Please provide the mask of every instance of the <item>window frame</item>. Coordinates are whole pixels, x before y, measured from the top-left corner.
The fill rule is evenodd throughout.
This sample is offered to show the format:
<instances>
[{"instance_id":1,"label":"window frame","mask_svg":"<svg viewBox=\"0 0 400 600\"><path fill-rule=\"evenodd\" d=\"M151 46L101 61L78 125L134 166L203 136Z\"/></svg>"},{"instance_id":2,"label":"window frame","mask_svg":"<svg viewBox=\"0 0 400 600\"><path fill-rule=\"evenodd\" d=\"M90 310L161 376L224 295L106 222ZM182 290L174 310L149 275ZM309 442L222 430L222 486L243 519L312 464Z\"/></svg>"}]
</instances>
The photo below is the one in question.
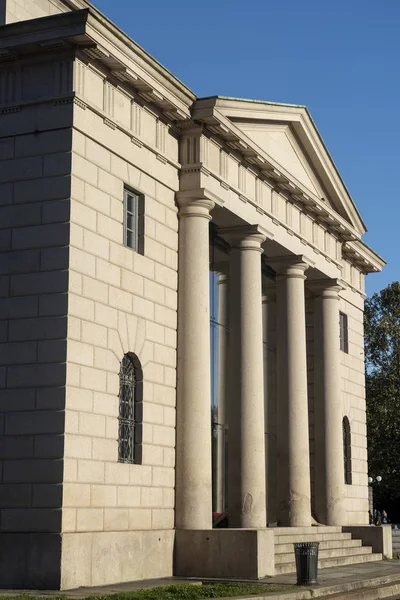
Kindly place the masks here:
<instances>
[{"instance_id":1,"label":"window frame","mask_svg":"<svg viewBox=\"0 0 400 600\"><path fill-rule=\"evenodd\" d=\"M123 242L124 246L142 255L144 254L144 230L145 200L144 195L124 185L123 206ZM129 197L134 200L135 208L133 211L128 210ZM128 243L129 233L133 233L135 238L132 246ZM129 216L134 217L134 228L128 227Z\"/></svg>"},{"instance_id":2,"label":"window frame","mask_svg":"<svg viewBox=\"0 0 400 600\"><path fill-rule=\"evenodd\" d=\"M347 354L349 353L348 332L348 315L340 310L339 315L339 326L340 350Z\"/></svg>"},{"instance_id":3,"label":"window frame","mask_svg":"<svg viewBox=\"0 0 400 600\"><path fill-rule=\"evenodd\" d=\"M120 365L119 377L118 432L118 462L126 464L142 464L142 428L143 406L143 372L141 364L138 358L135 354L129 352L123 355ZM126 409L127 401L123 394L127 386L124 380L124 361L130 361L133 371L133 375L132 388L129 392L129 398L130 406ZM126 442L126 432L128 431L131 437L130 444Z\"/></svg>"}]
</instances>

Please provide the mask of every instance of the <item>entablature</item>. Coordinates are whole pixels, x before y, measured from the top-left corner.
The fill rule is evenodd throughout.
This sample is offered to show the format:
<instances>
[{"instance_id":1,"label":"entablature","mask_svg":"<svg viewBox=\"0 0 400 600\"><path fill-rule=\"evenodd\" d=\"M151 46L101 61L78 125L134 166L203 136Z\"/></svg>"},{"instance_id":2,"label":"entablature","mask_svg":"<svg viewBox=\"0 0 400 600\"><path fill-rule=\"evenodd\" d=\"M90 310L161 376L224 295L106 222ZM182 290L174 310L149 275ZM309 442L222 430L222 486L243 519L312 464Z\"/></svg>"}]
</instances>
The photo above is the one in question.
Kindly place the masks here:
<instances>
[{"instance_id":1,"label":"entablature","mask_svg":"<svg viewBox=\"0 0 400 600\"><path fill-rule=\"evenodd\" d=\"M160 111L172 122L188 118L195 95L150 57L124 34L96 11L89 9L83 9L21 23L15 23L2 27L0 31L0 61L7 62L29 58L48 52L77 52L93 63L94 68L98 65L100 69L106 69L112 78L127 88L131 88L145 102L156 107Z\"/></svg>"},{"instance_id":2,"label":"entablature","mask_svg":"<svg viewBox=\"0 0 400 600\"><path fill-rule=\"evenodd\" d=\"M342 242L360 239L360 233L325 202L313 194L291 175L277 168L272 158L262 155L253 147L249 141L242 139L242 133L234 130L234 126L230 127L230 123L222 123L215 115L211 117L201 118L197 120L186 120L176 125L182 130L180 161L182 165L182 175L189 169L192 173L194 167L202 168L220 178L222 187L227 186L240 191L246 193L246 181L250 174L249 185L255 189L254 195L260 195L260 186L264 185L285 197L286 201L299 209L302 213L326 229ZM228 177L228 163L237 165L237 178L235 172L233 179Z\"/></svg>"}]
</instances>

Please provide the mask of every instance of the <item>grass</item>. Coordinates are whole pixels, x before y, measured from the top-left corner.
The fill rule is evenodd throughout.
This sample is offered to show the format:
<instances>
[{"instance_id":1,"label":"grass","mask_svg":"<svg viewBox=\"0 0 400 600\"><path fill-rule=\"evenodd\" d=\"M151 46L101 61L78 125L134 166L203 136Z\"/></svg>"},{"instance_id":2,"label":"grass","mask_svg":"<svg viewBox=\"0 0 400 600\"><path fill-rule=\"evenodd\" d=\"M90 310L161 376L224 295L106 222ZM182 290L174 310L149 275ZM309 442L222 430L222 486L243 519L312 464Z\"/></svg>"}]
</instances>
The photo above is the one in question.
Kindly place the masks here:
<instances>
[{"instance_id":1,"label":"grass","mask_svg":"<svg viewBox=\"0 0 400 600\"><path fill-rule=\"evenodd\" d=\"M106 595L90 596L85 600L199 600L211 598L217 598L256 595L263 595L275 592L284 591L295 589L296 586L267 584L263 585L257 584L235 583L219 583L211 584L207 583L202 585L180 584L141 589L132 591ZM68 596L58 595L53 595L39 596L27 594L28 595L0 596L0 600L67 600Z\"/></svg>"}]
</instances>

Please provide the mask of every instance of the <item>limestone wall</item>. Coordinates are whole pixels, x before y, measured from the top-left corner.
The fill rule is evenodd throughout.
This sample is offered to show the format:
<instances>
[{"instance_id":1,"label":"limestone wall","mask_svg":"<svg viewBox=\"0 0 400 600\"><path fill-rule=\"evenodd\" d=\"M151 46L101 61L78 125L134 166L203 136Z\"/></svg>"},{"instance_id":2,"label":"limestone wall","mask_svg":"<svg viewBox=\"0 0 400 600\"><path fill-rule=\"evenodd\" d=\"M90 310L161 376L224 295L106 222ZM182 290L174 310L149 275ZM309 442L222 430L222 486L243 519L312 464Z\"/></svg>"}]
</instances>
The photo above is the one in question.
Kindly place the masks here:
<instances>
[{"instance_id":1,"label":"limestone wall","mask_svg":"<svg viewBox=\"0 0 400 600\"><path fill-rule=\"evenodd\" d=\"M0 25L38 18L51 15L65 11L66 9L59 0L0 0Z\"/></svg>"},{"instance_id":2,"label":"limestone wall","mask_svg":"<svg viewBox=\"0 0 400 600\"><path fill-rule=\"evenodd\" d=\"M155 113L142 109L122 89L118 90L87 65L80 63L76 72L80 97L86 103L75 106L72 169L67 387L66 399L63 516L63 587L90 585L172 575L173 530L174 526L177 267L178 221L174 199L178 184L178 170L170 163L177 160L177 140ZM143 399L143 464L118 464L118 401L120 360L126 352L134 352L140 359L144 374ZM145 196L144 256L123 245L123 201L124 185ZM146 560L147 555L132 557L133 549L144 547L153 554L153 560ZM73 557L77 553L85 557L79 570Z\"/></svg>"},{"instance_id":3,"label":"limestone wall","mask_svg":"<svg viewBox=\"0 0 400 600\"><path fill-rule=\"evenodd\" d=\"M348 316L348 353L341 352L342 387L343 401L343 415L349 417L351 433L352 485L345 485L348 505L348 516L349 524L368 524L367 451L365 389L364 356L363 317L363 307L364 301L362 296L351 290L341 292L340 310Z\"/></svg>"},{"instance_id":4,"label":"limestone wall","mask_svg":"<svg viewBox=\"0 0 400 600\"><path fill-rule=\"evenodd\" d=\"M0 481L0 548L0 584L3 588L13 584L56 587L59 581L59 564L63 467L67 316L70 173L72 134L72 104L44 105L29 104L13 107L12 101L29 100L35 89L25 85L34 78L46 86L46 77L40 79L38 66L32 65L14 69L13 76L23 80L23 98L14 98L12 91L12 78L4 67L2 75L9 84L2 87L1 103L10 105L1 116L0 141L0 288L1 292L0 313L1 350L0 355L0 456L1 460Z\"/></svg>"}]
</instances>

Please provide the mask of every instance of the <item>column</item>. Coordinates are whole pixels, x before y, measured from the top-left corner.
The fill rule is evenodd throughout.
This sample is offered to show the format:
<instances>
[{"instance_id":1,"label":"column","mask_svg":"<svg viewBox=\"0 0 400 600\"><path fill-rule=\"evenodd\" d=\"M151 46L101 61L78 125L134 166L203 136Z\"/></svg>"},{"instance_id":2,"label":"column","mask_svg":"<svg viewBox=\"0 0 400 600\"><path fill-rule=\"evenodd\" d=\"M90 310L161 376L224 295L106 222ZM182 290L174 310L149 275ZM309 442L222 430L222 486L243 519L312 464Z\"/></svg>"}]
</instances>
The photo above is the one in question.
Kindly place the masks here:
<instances>
[{"instance_id":1,"label":"column","mask_svg":"<svg viewBox=\"0 0 400 600\"><path fill-rule=\"evenodd\" d=\"M278 459L278 504L277 508L278 526L311 526L309 440L307 377L305 307L305 295L304 282L306 278L305 273L309 265L300 257L293 256L269 261L277 273L276 280L277 324L277 394L278 406L277 415L278 429L277 433Z\"/></svg>"},{"instance_id":2,"label":"column","mask_svg":"<svg viewBox=\"0 0 400 600\"><path fill-rule=\"evenodd\" d=\"M345 525L346 510L345 505L343 439L343 410L341 394L339 310L339 293L341 289L336 280L329 280L311 289L316 289L317 293L314 303L314 383L315 398L314 405L315 429L315 487L317 519L327 525Z\"/></svg>"},{"instance_id":3,"label":"column","mask_svg":"<svg viewBox=\"0 0 400 600\"><path fill-rule=\"evenodd\" d=\"M276 386L276 292L275 285L266 285L263 294L264 359L265 433L266 468L267 520L268 524L276 523L277 479L277 409Z\"/></svg>"},{"instance_id":4,"label":"column","mask_svg":"<svg viewBox=\"0 0 400 600\"><path fill-rule=\"evenodd\" d=\"M266 524L265 463L264 417L263 362L261 274L261 244L267 237L258 226L238 227L220 231L231 245L229 281L230 288L229 341L228 434L228 506L230 526L244 528L264 528Z\"/></svg>"},{"instance_id":5,"label":"column","mask_svg":"<svg viewBox=\"0 0 400 600\"><path fill-rule=\"evenodd\" d=\"M218 421L217 434L217 450L216 471L215 475L217 484L216 487L216 511L219 512L226 510L226 456L226 401L227 379L228 335L228 278L224 273L220 273L218 280L218 320L219 324L218 331L218 396L217 417Z\"/></svg>"},{"instance_id":6,"label":"column","mask_svg":"<svg viewBox=\"0 0 400 600\"><path fill-rule=\"evenodd\" d=\"M211 427L210 368L210 324L209 301L209 231L210 211L214 206L213 202L203 199L197 200L180 200L178 312L178 362L177 366L176 483L176 529L208 529L212 527Z\"/></svg>"}]
</instances>

